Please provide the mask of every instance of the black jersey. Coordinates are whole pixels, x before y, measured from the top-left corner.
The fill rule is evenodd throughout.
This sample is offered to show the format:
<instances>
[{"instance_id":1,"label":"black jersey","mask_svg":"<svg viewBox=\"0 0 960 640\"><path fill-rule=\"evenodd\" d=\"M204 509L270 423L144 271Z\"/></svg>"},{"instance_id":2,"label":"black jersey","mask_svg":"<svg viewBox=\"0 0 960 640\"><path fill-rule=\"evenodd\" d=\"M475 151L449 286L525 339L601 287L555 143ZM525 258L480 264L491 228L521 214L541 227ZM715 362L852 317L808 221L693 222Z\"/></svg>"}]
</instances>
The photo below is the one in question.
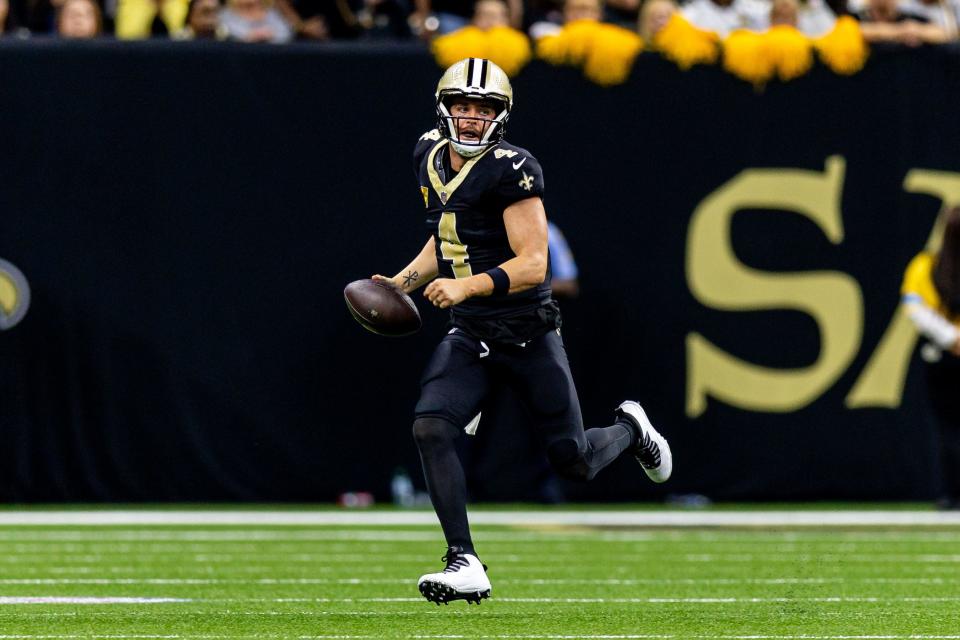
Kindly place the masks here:
<instances>
[{"instance_id":1,"label":"black jersey","mask_svg":"<svg viewBox=\"0 0 960 640\"><path fill-rule=\"evenodd\" d=\"M450 167L448 141L435 129L422 135L414 150L415 169L426 208L426 225L434 237L440 277L461 278L482 273L516 257L509 244L503 217L506 208L523 199L543 196L544 186L542 172L538 161L527 151L503 141L489 147L479 155L467 160L459 172L453 173ZM559 326L559 314L551 296L549 271L545 282L523 292L471 298L451 308L452 323L478 338L504 342L523 342Z\"/></svg>"}]
</instances>

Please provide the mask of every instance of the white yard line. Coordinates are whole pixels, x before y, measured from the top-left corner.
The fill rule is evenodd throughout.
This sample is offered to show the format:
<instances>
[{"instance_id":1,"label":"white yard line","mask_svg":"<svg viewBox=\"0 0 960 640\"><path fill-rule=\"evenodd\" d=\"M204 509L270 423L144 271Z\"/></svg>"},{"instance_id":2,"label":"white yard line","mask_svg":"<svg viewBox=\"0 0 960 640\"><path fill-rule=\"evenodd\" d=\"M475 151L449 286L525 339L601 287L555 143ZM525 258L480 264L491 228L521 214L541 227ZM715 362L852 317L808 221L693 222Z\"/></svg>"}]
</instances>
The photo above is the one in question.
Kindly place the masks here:
<instances>
[{"instance_id":1,"label":"white yard line","mask_svg":"<svg viewBox=\"0 0 960 640\"><path fill-rule=\"evenodd\" d=\"M960 512L870 510L866 511L661 511L477 511L471 513L471 523L477 525L539 526L562 526L755 527L787 526L792 527L850 526L960 526ZM426 511L321 511L315 512L259 511L6 511L0 512L0 526L13 525L357 525L437 525L435 513Z\"/></svg>"}]
</instances>

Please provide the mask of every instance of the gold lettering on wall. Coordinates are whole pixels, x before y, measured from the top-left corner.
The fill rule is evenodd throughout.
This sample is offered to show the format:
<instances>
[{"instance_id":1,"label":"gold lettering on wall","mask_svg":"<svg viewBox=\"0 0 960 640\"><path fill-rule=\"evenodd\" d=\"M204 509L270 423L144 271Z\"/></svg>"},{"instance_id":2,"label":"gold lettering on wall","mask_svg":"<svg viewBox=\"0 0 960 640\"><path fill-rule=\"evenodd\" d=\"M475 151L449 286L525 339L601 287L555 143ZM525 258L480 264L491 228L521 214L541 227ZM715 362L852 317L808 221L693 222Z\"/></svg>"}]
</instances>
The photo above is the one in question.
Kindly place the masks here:
<instances>
[{"instance_id":1,"label":"gold lettering on wall","mask_svg":"<svg viewBox=\"0 0 960 640\"><path fill-rule=\"evenodd\" d=\"M691 293L704 305L723 311L745 311L787 309L806 313L816 321L822 341L814 364L793 370L758 366L729 354L695 331L687 335L687 415L697 417L706 410L708 396L746 410L781 412L795 411L813 402L839 378L855 357L863 336L863 301L858 283L847 274L833 271L814 271L798 273L772 273L754 269L740 262L734 254L730 233L732 217L742 209L780 210L801 214L817 224L831 243L840 244L844 235L840 205L846 161L840 156L828 157L824 172L789 169L748 169L706 197L693 213L688 233L686 274Z\"/></svg>"},{"instance_id":2,"label":"gold lettering on wall","mask_svg":"<svg viewBox=\"0 0 960 640\"><path fill-rule=\"evenodd\" d=\"M898 305L893 317L870 360L845 401L847 408L877 407L894 408L900 405L911 358L917 339L917 333L902 307ZM906 175L904 182L904 190L914 193L926 193L941 200L943 209L960 204L960 173L913 169ZM939 216L925 246L928 251L938 251L942 234Z\"/></svg>"}]
</instances>

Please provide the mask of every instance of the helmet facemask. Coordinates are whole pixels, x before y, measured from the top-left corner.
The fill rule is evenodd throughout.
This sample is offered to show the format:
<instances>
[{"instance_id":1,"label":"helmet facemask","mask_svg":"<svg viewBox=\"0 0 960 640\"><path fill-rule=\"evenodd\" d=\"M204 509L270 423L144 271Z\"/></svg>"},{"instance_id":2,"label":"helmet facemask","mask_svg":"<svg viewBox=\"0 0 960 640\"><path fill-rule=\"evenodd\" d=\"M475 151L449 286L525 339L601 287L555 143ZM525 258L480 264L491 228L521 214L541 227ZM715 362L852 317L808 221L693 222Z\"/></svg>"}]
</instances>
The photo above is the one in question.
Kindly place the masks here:
<instances>
[{"instance_id":1,"label":"helmet facemask","mask_svg":"<svg viewBox=\"0 0 960 640\"><path fill-rule=\"evenodd\" d=\"M509 117L509 103L506 98L495 94L470 94L455 90L442 92L437 101L438 128L441 134L450 141L451 145L458 154L468 158L478 155L491 145L503 139L506 123ZM493 104L497 114L492 120L474 116L466 117L451 115L450 106L459 99L468 99L481 100ZM463 122L467 120L480 123L479 139L465 139L460 135Z\"/></svg>"}]
</instances>

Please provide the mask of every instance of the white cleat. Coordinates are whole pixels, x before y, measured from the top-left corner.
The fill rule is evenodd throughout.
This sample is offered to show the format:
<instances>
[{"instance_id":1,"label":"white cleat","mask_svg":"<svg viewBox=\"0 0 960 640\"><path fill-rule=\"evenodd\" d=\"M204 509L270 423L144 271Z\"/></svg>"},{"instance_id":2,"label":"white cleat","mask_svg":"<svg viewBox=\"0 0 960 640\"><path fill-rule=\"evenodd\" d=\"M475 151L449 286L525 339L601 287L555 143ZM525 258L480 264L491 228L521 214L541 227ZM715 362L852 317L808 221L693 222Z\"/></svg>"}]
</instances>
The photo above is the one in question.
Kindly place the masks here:
<instances>
[{"instance_id":1,"label":"white cleat","mask_svg":"<svg viewBox=\"0 0 960 640\"><path fill-rule=\"evenodd\" d=\"M627 419L636 426L639 432L639 437L633 453L635 457L644 469L649 478L657 483L662 483L669 479L672 473L672 454L669 445L666 440L652 425L640 404L634 401L625 401L617 409L617 415Z\"/></svg>"},{"instance_id":2,"label":"white cleat","mask_svg":"<svg viewBox=\"0 0 960 640\"><path fill-rule=\"evenodd\" d=\"M446 604L454 600L462 599L470 603L480 604L481 599L491 597L491 584L485 572L486 567L473 555L460 552L458 548L451 547L442 559L447 563L447 567L441 572L423 575L418 582L418 587L421 593L428 601Z\"/></svg>"}]
</instances>

